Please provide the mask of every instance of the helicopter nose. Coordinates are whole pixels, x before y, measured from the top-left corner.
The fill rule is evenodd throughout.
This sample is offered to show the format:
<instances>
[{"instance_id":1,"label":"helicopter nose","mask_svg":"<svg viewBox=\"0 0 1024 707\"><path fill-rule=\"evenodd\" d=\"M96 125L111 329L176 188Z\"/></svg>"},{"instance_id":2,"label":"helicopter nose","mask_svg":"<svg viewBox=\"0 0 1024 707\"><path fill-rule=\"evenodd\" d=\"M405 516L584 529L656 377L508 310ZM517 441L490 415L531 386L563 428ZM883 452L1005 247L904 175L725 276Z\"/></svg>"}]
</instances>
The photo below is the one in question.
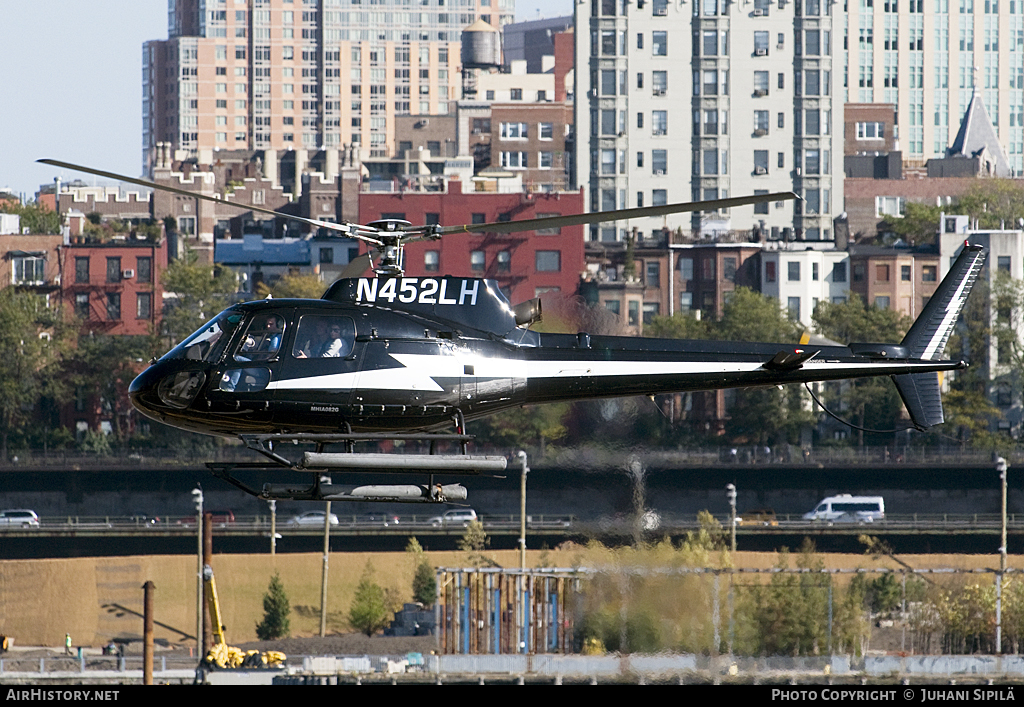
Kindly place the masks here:
<instances>
[{"instance_id":1,"label":"helicopter nose","mask_svg":"<svg viewBox=\"0 0 1024 707\"><path fill-rule=\"evenodd\" d=\"M190 405L206 381L208 373L201 369L181 369L158 362L139 375L130 385L129 392L133 405L145 413L158 414L170 410L183 410Z\"/></svg>"}]
</instances>

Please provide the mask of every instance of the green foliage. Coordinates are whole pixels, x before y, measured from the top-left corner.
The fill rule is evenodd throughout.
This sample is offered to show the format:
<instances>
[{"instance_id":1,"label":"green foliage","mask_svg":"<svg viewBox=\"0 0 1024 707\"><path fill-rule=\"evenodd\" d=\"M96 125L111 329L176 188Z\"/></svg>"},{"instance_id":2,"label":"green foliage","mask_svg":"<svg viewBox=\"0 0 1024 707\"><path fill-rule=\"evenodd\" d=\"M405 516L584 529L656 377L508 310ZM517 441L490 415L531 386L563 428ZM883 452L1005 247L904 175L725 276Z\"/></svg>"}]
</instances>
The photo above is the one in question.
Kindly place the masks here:
<instances>
[{"instance_id":1,"label":"green foliage","mask_svg":"<svg viewBox=\"0 0 1024 707\"><path fill-rule=\"evenodd\" d=\"M47 397L60 401L66 400L68 392L60 372L67 349L67 330L55 309L47 308L43 299L33 294L18 291L14 288L0 289L0 359L4 362L0 369L0 458L6 459L9 434L21 432L31 421L41 397Z\"/></svg>"},{"instance_id":2,"label":"green foliage","mask_svg":"<svg viewBox=\"0 0 1024 707\"><path fill-rule=\"evenodd\" d=\"M273 640L290 636L290 616L291 610L288 598L278 573L271 578L267 591L263 599L264 617L256 626L257 637L261 640Z\"/></svg>"},{"instance_id":3,"label":"green foliage","mask_svg":"<svg viewBox=\"0 0 1024 707\"><path fill-rule=\"evenodd\" d=\"M845 303L822 302L815 311L812 318L819 333L826 337L843 343L854 342L868 342L889 343L901 341L914 320L894 310L865 305L861 298L852 292ZM846 410L845 417L852 418L857 426L880 430L895 430L903 405L893 385L883 378L869 378L826 386L825 402L830 408ZM858 432L859 443L864 444L864 432Z\"/></svg>"},{"instance_id":4,"label":"green foliage","mask_svg":"<svg viewBox=\"0 0 1024 707\"><path fill-rule=\"evenodd\" d=\"M412 590L413 600L427 606L432 606L436 598L437 585L434 568L427 558L422 548L415 537L411 537L406 547L406 551L412 554L414 558L415 569L412 584Z\"/></svg>"},{"instance_id":5,"label":"green foliage","mask_svg":"<svg viewBox=\"0 0 1024 707\"><path fill-rule=\"evenodd\" d=\"M374 572L372 563L368 560L351 605L348 617L350 627L354 630L364 633L368 637L373 635L387 626L391 619L387 594L384 589L373 580Z\"/></svg>"},{"instance_id":6,"label":"green foliage","mask_svg":"<svg viewBox=\"0 0 1024 707\"><path fill-rule=\"evenodd\" d=\"M538 447L543 449L548 445L564 438L567 432L562 420L570 407L566 402L508 409L494 414L473 423L473 432L479 444L490 444L500 448L517 449Z\"/></svg>"},{"instance_id":7,"label":"green foliage","mask_svg":"<svg viewBox=\"0 0 1024 707\"><path fill-rule=\"evenodd\" d=\"M262 282L258 284L256 294L261 298L265 298L269 292L275 298L295 298L320 299L327 287L317 274L287 274L282 276L270 286Z\"/></svg>"},{"instance_id":8,"label":"green foliage","mask_svg":"<svg viewBox=\"0 0 1024 707\"><path fill-rule=\"evenodd\" d=\"M60 216L53 210L38 202L32 202L22 205L9 202L0 202L0 212L18 214L20 218L21 229L28 228L30 233L34 235L58 235L61 231L61 223Z\"/></svg>"},{"instance_id":9,"label":"green foliage","mask_svg":"<svg viewBox=\"0 0 1024 707\"><path fill-rule=\"evenodd\" d=\"M956 211L977 220L981 228L1017 228L1017 219L1024 216L1024 185L1017 179L980 179L975 181L972 187L958 199Z\"/></svg>"},{"instance_id":10,"label":"green foliage","mask_svg":"<svg viewBox=\"0 0 1024 707\"><path fill-rule=\"evenodd\" d=\"M164 332L175 343L181 341L230 304L232 295L237 289L236 275L229 269L199 262L197 253L188 248L181 257L170 262L163 276L165 290L174 295L164 314L163 320Z\"/></svg>"},{"instance_id":11,"label":"green foliage","mask_svg":"<svg viewBox=\"0 0 1024 707\"><path fill-rule=\"evenodd\" d=\"M858 342L897 343L902 339L913 322L911 318L891 309L885 309L873 306L867 306L859 296L851 292L848 301L841 303L821 302L812 316L816 329L821 335L841 343Z\"/></svg>"},{"instance_id":12,"label":"green foliage","mask_svg":"<svg viewBox=\"0 0 1024 707\"><path fill-rule=\"evenodd\" d=\"M939 229L940 213L949 212L949 207L942 207L914 202L907 202L904 215L900 217L888 215L884 217L883 224L879 230L893 234L908 243L912 242L921 243L932 239Z\"/></svg>"}]
</instances>

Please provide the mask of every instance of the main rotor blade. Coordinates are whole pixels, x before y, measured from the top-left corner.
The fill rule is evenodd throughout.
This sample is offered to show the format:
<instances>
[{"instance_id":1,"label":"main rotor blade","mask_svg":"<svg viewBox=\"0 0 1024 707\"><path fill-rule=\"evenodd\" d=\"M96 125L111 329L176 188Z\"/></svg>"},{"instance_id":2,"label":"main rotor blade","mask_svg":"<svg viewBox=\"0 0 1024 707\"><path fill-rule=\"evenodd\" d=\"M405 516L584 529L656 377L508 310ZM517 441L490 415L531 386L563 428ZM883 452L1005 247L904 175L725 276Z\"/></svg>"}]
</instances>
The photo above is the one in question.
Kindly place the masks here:
<instances>
[{"instance_id":1,"label":"main rotor blade","mask_svg":"<svg viewBox=\"0 0 1024 707\"><path fill-rule=\"evenodd\" d=\"M383 245L382 242L359 231L360 227L352 224L323 221L282 213L269 209L251 205L233 203L222 198L186 190L150 181L52 159L40 159L36 162L67 169L78 171L154 189L224 205L299 222L316 227L337 231L348 237L377 245Z\"/></svg>"},{"instance_id":2,"label":"main rotor blade","mask_svg":"<svg viewBox=\"0 0 1024 707\"><path fill-rule=\"evenodd\" d=\"M372 264L372 259L370 253L368 252L359 255L348 264L339 275L339 279L354 278L358 277L364 273Z\"/></svg>"},{"instance_id":3,"label":"main rotor blade","mask_svg":"<svg viewBox=\"0 0 1024 707\"><path fill-rule=\"evenodd\" d=\"M793 200L801 197L792 192L757 195L647 207L533 219L447 227L440 228L436 233L443 235L451 233L472 232L510 233L529 230L553 228L647 217L654 217L677 213L701 211L710 211L770 201Z\"/></svg>"}]
</instances>

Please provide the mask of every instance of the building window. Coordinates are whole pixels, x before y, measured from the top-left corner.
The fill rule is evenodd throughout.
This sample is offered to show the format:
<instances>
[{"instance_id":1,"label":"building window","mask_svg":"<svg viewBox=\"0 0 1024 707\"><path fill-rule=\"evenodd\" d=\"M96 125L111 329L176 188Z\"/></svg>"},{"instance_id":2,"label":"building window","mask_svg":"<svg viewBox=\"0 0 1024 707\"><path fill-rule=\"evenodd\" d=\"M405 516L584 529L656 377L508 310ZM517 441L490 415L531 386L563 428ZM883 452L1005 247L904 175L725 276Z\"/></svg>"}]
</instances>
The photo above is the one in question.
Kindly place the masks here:
<instances>
[{"instance_id":1,"label":"building window","mask_svg":"<svg viewBox=\"0 0 1024 707\"><path fill-rule=\"evenodd\" d=\"M731 282L735 282L738 262L738 258L731 256L723 257L723 275L724 279Z\"/></svg>"},{"instance_id":2,"label":"building window","mask_svg":"<svg viewBox=\"0 0 1024 707\"><path fill-rule=\"evenodd\" d=\"M889 265L885 264L877 264L876 267L875 282L888 282L890 278L890 272Z\"/></svg>"},{"instance_id":3,"label":"building window","mask_svg":"<svg viewBox=\"0 0 1024 707\"><path fill-rule=\"evenodd\" d=\"M76 293L75 298L75 315L82 319L89 319L89 293Z\"/></svg>"},{"instance_id":4,"label":"building window","mask_svg":"<svg viewBox=\"0 0 1024 707\"><path fill-rule=\"evenodd\" d=\"M485 252L481 250L475 250L470 252L470 258L471 270L479 272L485 270Z\"/></svg>"},{"instance_id":5,"label":"building window","mask_svg":"<svg viewBox=\"0 0 1024 707\"><path fill-rule=\"evenodd\" d=\"M553 139L553 123L539 123L539 138L542 140L549 140Z\"/></svg>"},{"instance_id":6,"label":"building window","mask_svg":"<svg viewBox=\"0 0 1024 707\"><path fill-rule=\"evenodd\" d=\"M509 251L501 251L497 253L496 262L496 268L498 272L510 272L511 255Z\"/></svg>"},{"instance_id":7,"label":"building window","mask_svg":"<svg viewBox=\"0 0 1024 707\"><path fill-rule=\"evenodd\" d=\"M997 270L1000 272L1004 272L1008 274L1011 272L1011 258L1008 256L998 256L997 263Z\"/></svg>"},{"instance_id":8,"label":"building window","mask_svg":"<svg viewBox=\"0 0 1024 707\"><path fill-rule=\"evenodd\" d=\"M560 251L536 251L535 256L535 268L537 272L560 272Z\"/></svg>"},{"instance_id":9,"label":"building window","mask_svg":"<svg viewBox=\"0 0 1024 707\"><path fill-rule=\"evenodd\" d=\"M500 123L500 137L507 140L516 139L528 139L528 123Z\"/></svg>"},{"instance_id":10,"label":"building window","mask_svg":"<svg viewBox=\"0 0 1024 707\"><path fill-rule=\"evenodd\" d=\"M769 213L769 203L766 201L762 201L754 204L754 213L766 215ZM770 190L754 190L754 195L767 195Z\"/></svg>"},{"instance_id":11,"label":"building window","mask_svg":"<svg viewBox=\"0 0 1024 707\"><path fill-rule=\"evenodd\" d=\"M912 277L912 267L909 265L901 265L901 281L907 282L911 281Z\"/></svg>"},{"instance_id":12,"label":"building window","mask_svg":"<svg viewBox=\"0 0 1024 707\"><path fill-rule=\"evenodd\" d=\"M652 34L652 38L653 56L667 56L667 31L654 31Z\"/></svg>"},{"instance_id":13,"label":"building window","mask_svg":"<svg viewBox=\"0 0 1024 707\"><path fill-rule=\"evenodd\" d=\"M937 266L930 265L922 266L922 282L937 282Z\"/></svg>"},{"instance_id":14,"label":"building window","mask_svg":"<svg viewBox=\"0 0 1024 707\"><path fill-rule=\"evenodd\" d=\"M886 216L902 217L905 213L906 198L902 197L891 197L875 196L876 206L876 217L880 218Z\"/></svg>"},{"instance_id":15,"label":"building window","mask_svg":"<svg viewBox=\"0 0 1024 707\"><path fill-rule=\"evenodd\" d=\"M874 306L879 309L889 309L890 305L890 298L887 296L876 296L874 300Z\"/></svg>"},{"instance_id":16,"label":"building window","mask_svg":"<svg viewBox=\"0 0 1024 707\"><path fill-rule=\"evenodd\" d=\"M621 310L621 302L618 300L605 300L604 304L605 308L617 316L616 317L620 316Z\"/></svg>"},{"instance_id":17,"label":"building window","mask_svg":"<svg viewBox=\"0 0 1024 707\"><path fill-rule=\"evenodd\" d=\"M520 101L522 100L523 92L521 88L513 88L510 92L510 100Z\"/></svg>"},{"instance_id":18,"label":"building window","mask_svg":"<svg viewBox=\"0 0 1024 707\"><path fill-rule=\"evenodd\" d=\"M439 251L432 250L424 252L424 270L427 272L439 272Z\"/></svg>"},{"instance_id":19,"label":"building window","mask_svg":"<svg viewBox=\"0 0 1024 707\"><path fill-rule=\"evenodd\" d=\"M660 303L654 302L656 303L644 303L642 308L643 314L642 320L645 325L650 324L653 317L660 315Z\"/></svg>"},{"instance_id":20,"label":"building window","mask_svg":"<svg viewBox=\"0 0 1024 707\"><path fill-rule=\"evenodd\" d=\"M535 233L538 235L560 235L560 227L556 226L552 227L535 229ZM548 218L552 218L560 216L562 214L554 213L537 213L535 217L539 219Z\"/></svg>"},{"instance_id":21,"label":"building window","mask_svg":"<svg viewBox=\"0 0 1024 707\"><path fill-rule=\"evenodd\" d=\"M798 261L792 261L787 264L788 276L788 281L800 281L801 277L801 263Z\"/></svg>"},{"instance_id":22,"label":"building window","mask_svg":"<svg viewBox=\"0 0 1024 707\"><path fill-rule=\"evenodd\" d=\"M787 300L787 306L788 316L794 321L799 321L801 312L800 299L799 297L789 297Z\"/></svg>"},{"instance_id":23,"label":"building window","mask_svg":"<svg viewBox=\"0 0 1024 707\"><path fill-rule=\"evenodd\" d=\"M107 316L108 320L113 321L117 321L121 319L121 297L120 293L107 293L107 304L106 302Z\"/></svg>"},{"instance_id":24,"label":"building window","mask_svg":"<svg viewBox=\"0 0 1024 707\"><path fill-rule=\"evenodd\" d=\"M667 173L667 150L652 150L652 173L655 175L663 175Z\"/></svg>"},{"instance_id":25,"label":"building window","mask_svg":"<svg viewBox=\"0 0 1024 707\"><path fill-rule=\"evenodd\" d=\"M652 206L656 206L667 205L668 201L667 193L667 189L654 189L652 192Z\"/></svg>"},{"instance_id":26,"label":"building window","mask_svg":"<svg viewBox=\"0 0 1024 707\"><path fill-rule=\"evenodd\" d=\"M656 261L647 261L645 265L645 283L647 287L658 288L661 286L660 279L660 263Z\"/></svg>"},{"instance_id":27,"label":"building window","mask_svg":"<svg viewBox=\"0 0 1024 707\"><path fill-rule=\"evenodd\" d=\"M333 248L327 247L319 248L319 262L322 264L333 264L334 260L334 252Z\"/></svg>"},{"instance_id":28,"label":"building window","mask_svg":"<svg viewBox=\"0 0 1024 707\"><path fill-rule=\"evenodd\" d=\"M43 284L45 277L45 258L41 256L17 256L12 259L13 269L12 283L20 285L35 284Z\"/></svg>"},{"instance_id":29,"label":"building window","mask_svg":"<svg viewBox=\"0 0 1024 707\"><path fill-rule=\"evenodd\" d=\"M885 138L885 124L880 122L856 122L856 139L870 139L872 140Z\"/></svg>"},{"instance_id":30,"label":"building window","mask_svg":"<svg viewBox=\"0 0 1024 707\"><path fill-rule=\"evenodd\" d=\"M106 259L107 263L107 270L106 281L109 283L121 282L121 257L109 257Z\"/></svg>"},{"instance_id":31,"label":"building window","mask_svg":"<svg viewBox=\"0 0 1024 707\"><path fill-rule=\"evenodd\" d=\"M150 284L153 282L152 263L152 257L148 256L141 256L137 258L137 265L136 282L142 284Z\"/></svg>"},{"instance_id":32,"label":"building window","mask_svg":"<svg viewBox=\"0 0 1024 707\"><path fill-rule=\"evenodd\" d=\"M144 292L141 293L137 293L137 298L136 319L150 319L152 314L152 293Z\"/></svg>"},{"instance_id":33,"label":"building window","mask_svg":"<svg viewBox=\"0 0 1024 707\"><path fill-rule=\"evenodd\" d=\"M776 262L770 261L765 263L765 282L770 283L775 283L777 279L776 272Z\"/></svg>"},{"instance_id":34,"label":"building window","mask_svg":"<svg viewBox=\"0 0 1024 707\"><path fill-rule=\"evenodd\" d=\"M500 161L501 167L511 169L527 169L528 163L527 152L503 152L500 153Z\"/></svg>"},{"instance_id":35,"label":"building window","mask_svg":"<svg viewBox=\"0 0 1024 707\"><path fill-rule=\"evenodd\" d=\"M79 284L85 284L89 283L89 273L90 259L87 257L75 257L75 282Z\"/></svg>"}]
</instances>

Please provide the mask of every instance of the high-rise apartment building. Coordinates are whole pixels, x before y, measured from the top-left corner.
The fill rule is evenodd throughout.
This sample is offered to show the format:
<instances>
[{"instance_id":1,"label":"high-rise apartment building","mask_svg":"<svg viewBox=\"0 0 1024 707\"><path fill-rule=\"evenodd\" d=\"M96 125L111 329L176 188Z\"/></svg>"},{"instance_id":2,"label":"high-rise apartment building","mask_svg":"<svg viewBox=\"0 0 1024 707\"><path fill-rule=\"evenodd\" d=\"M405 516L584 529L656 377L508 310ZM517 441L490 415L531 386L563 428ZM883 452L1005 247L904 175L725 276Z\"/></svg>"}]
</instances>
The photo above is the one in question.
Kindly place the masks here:
<instances>
[{"instance_id":1,"label":"high-rise apartment building","mask_svg":"<svg viewBox=\"0 0 1024 707\"><path fill-rule=\"evenodd\" d=\"M834 22L842 20L841 7L825 0L754 0L743 5L723 0L694 0L688 4L660 0L582 0L576 4L576 119L578 180L587 189L589 210L597 211L792 190L803 199L732 208L729 213L688 215L605 224L590 229L590 241L623 241L630 225L638 226L642 234L664 227L707 232L716 230L755 231L761 237L825 242L833 239L832 214L842 211L842 103L832 62L835 48Z\"/></svg>"},{"instance_id":2,"label":"high-rise apartment building","mask_svg":"<svg viewBox=\"0 0 1024 707\"><path fill-rule=\"evenodd\" d=\"M945 156L976 88L1017 176L1024 172L1024 0L845 0L846 17L842 40L842 90L849 103L891 103L897 106L900 146L905 161L922 165L927 159Z\"/></svg>"},{"instance_id":3,"label":"high-rise apartment building","mask_svg":"<svg viewBox=\"0 0 1024 707\"><path fill-rule=\"evenodd\" d=\"M149 41L143 46L143 133L144 171L151 175L158 143L168 143L175 158L207 156L218 150L296 151L296 175L313 153L355 148L360 157L385 157L393 140L395 115L444 115L458 98L461 84L460 43L462 30L480 18L499 28L513 19L514 0L170 0L167 40Z\"/></svg>"}]
</instances>

